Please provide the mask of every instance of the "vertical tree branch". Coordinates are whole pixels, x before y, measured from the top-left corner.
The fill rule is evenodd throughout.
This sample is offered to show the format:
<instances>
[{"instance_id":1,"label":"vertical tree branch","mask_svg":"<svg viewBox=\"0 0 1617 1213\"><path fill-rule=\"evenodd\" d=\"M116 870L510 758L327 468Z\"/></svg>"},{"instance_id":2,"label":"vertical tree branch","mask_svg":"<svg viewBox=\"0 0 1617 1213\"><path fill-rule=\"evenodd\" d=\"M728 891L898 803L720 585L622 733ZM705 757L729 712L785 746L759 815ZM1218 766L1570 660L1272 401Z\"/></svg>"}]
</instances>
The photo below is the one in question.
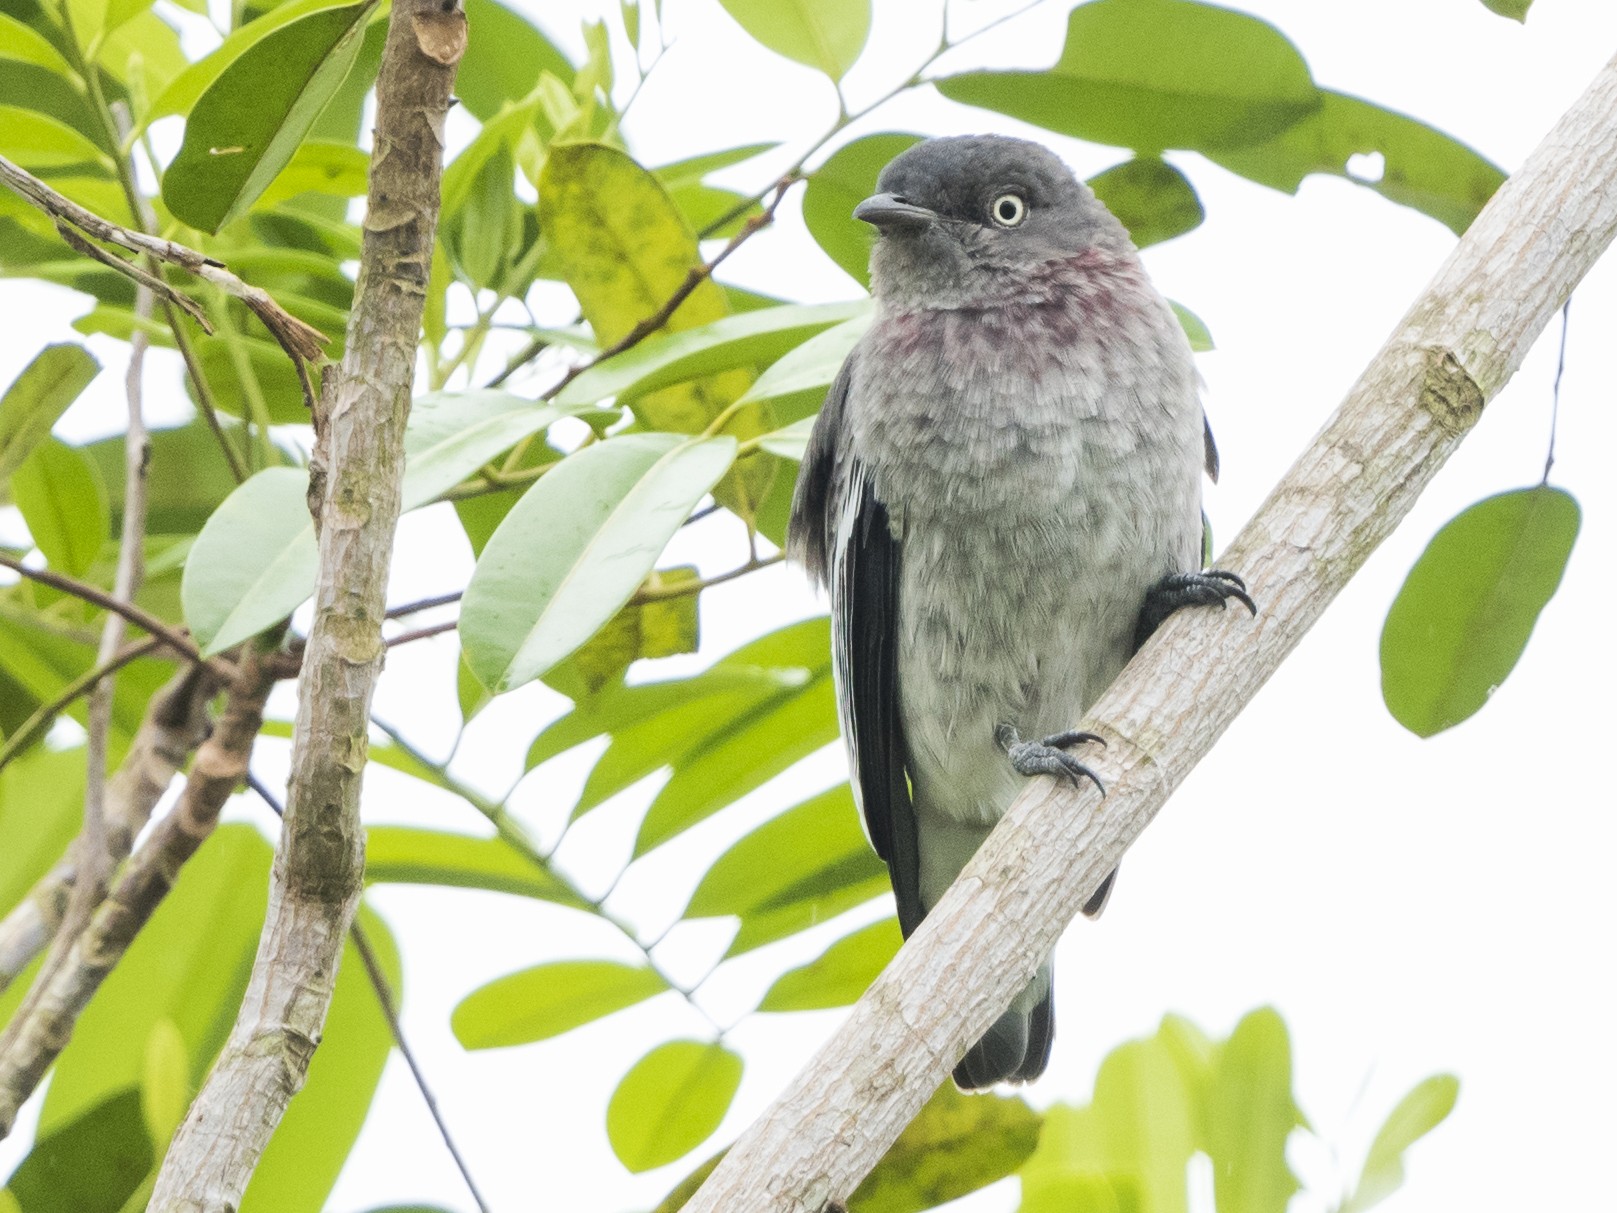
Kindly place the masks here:
<instances>
[{"instance_id":1,"label":"vertical tree branch","mask_svg":"<svg viewBox=\"0 0 1617 1213\"><path fill-rule=\"evenodd\" d=\"M363 855L358 809L371 697L383 657L384 592L400 505L404 432L438 215L443 123L466 34L465 15L453 1L394 0L377 88L377 114L361 264L342 367L328 378L315 416L317 440L309 493L321 538L314 618L305 650L286 816L274 866L265 928L241 1011L221 1056L170 1145L149 1208L160 1213L234 1210L320 1039L342 949L360 892Z\"/></svg>"},{"instance_id":2,"label":"vertical tree branch","mask_svg":"<svg viewBox=\"0 0 1617 1213\"><path fill-rule=\"evenodd\" d=\"M1525 356L1533 340L1617 234L1617 60L1612 61L1484 210L1336 412L1218 563L1246 577L1263 609L1258 619L1187 611L1169 619L1081 723L1109 743L1095 761L1109 789L1105 798L1042 778L1031 781L968 867L818 1055L726 1155L683 1213L819 1213L854 1190L965 1051L1012 999L1127 847L1378 545L1393 530Z\"/></svg>"}]
</instances>

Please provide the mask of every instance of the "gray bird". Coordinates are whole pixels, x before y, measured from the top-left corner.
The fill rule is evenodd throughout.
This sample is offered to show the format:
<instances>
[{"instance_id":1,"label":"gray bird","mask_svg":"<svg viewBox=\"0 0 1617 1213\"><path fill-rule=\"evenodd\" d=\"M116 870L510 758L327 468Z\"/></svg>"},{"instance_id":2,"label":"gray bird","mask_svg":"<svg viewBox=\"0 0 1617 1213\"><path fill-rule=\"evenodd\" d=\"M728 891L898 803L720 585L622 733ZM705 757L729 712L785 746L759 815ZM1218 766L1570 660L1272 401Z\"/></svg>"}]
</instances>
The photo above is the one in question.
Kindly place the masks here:
<instances>
[{"instance_id":1,"label":"gray bird","mask_svg":"<svg viewBox=\"0 0 1617 1213\"><path fill-rule=\"evenodd\" d=\"M876 318L833 382L811 436L793 501L787 548L829 592L839 711L855 788L873 845L890 869L902 934L909 936L967 863L1031 774L1096 778L1068 749L1094 737L1070 731L1156 625L1179 606L1249 600L1238 577L1201 569L1201 467L1214 468L1190 347L1170 307L1151 285L1124 228L1049 150L1027 141L992 136L930 139L895 158L853 216L879 229L870 264ZM1046 1067L1053 1031L1050 961L954 1070L956 1084L967 1090L1036 1079ZM1098 915L1113 884L1110 876L1084 911Z\"/></svg>"}]
</instances>

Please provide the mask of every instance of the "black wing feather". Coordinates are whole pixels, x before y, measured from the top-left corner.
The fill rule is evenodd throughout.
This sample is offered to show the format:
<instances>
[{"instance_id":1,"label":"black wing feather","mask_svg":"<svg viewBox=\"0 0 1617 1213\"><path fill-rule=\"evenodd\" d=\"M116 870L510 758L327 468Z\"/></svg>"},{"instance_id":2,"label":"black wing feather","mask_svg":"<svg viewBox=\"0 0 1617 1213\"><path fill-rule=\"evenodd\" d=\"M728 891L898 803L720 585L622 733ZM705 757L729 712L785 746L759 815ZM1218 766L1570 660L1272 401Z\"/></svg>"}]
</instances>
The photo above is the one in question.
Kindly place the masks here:
<instances>
[{"instance_id":1,"label":"black wing feather","mask_svg":"<svg viewBox=\"0 0 1617 1213\"><path fill-rule=\"evenodd\" d=\"M866 471L848 445L847 407L853 361L851 355L830 389L807 448L793 504L787 546L829 590L832 601L834 660L838 674L840 715L852 762L856 792L873 846L888 866L896 895L901 931L907 938L926 913L920 901L917 831L909 783L898 687L899 588L901 573L901 544Z\"/></svg>"}]
</instances>

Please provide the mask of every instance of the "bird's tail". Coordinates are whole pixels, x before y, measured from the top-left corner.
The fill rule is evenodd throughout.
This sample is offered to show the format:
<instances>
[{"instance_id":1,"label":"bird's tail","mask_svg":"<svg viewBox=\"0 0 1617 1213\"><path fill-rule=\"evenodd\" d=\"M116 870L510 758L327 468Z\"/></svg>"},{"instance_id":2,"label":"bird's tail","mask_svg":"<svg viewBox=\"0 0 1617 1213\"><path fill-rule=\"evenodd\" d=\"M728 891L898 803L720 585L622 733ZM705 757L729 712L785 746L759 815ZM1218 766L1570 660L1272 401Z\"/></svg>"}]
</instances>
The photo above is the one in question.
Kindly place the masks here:
<instances>
[{"instance_id":1,"label":"bird's tail","mask_svg":"<svg viewBox=\"0 0 1617 1213\"><path fill-rule=\"evenodd\" d=\"M962 1091L985 1090L1000 1082L1020 1083L1034 1081L1044 1072L1050 1055L1054 1029L1053 1010L1053 983L1046 965L1030 988L1043 984L1043 995L1028 1008L1022 1005L1028 998L1024 995L992 1025L984 1037L974 1044L954 1070L953 1079Z\"/></svg>"}]
</instances>

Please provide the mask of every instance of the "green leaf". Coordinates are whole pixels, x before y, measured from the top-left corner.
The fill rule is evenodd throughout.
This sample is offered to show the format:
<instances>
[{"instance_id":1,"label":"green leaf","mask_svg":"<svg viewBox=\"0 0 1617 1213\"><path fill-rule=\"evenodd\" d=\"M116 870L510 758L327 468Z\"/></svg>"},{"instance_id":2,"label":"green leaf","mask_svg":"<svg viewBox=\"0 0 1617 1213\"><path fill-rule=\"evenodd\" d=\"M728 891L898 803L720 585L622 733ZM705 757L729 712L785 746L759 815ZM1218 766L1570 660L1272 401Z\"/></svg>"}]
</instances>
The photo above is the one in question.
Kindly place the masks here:
<instances>
[{"instance_id":1,"label":"green leaf","mask_svg":"<svg viewBox=\"0 0 1617 1213\"><path fill-rule=\"evenodd\" d=\"M1205 1103L1206 1150L1213 1163L1217 1206L1222 1209L1238 1209L1248 1213L1283 1213L1299 1185L1285 1158L1286 1143L1292 1129L1304 1122L1292 1096L1290 1043L1285 1024L1276 1011L1266 1008L1245 1015L1227 1041L1220 1047Z\"/></svg>"},{"instance_id":2,"label":"green leaf","mask_svg":"<svg viewBox=\"0 0 1617 1213\"><path fill-rule=\"evenodd\" d=\"M212 234L245 211L288 163L322 109L338 88L360 50L365 23L374 9L374 0L309 14L269 33L243 52L199 97L188 118L182 148L163 176L164 204L182 221Z\"/></svg>"},{"instance_id":3,"label":"green leaf","mask_svg":"<svg viewBox=\"0 0 1617 1213\"><path fill-rule=\"evenodd\" d=\"M651 1213L679 1213L701 1187L727 1154L727 1149L721 1149L696 1166L668 1192ZM6 1212L0 1207L0 1213Z\"/></svg>"},{"instance_id":4,"label":"green leaf","mask_svg":"<svg viewBox=\"0 0 1617 1213\"><path fill-rule=\"evenodd\" d=\"M572 816L577 817L654 771L673 764L736 731L763 706L811 681L828 645L828 622L822 618L788 626L741 647L693 678L606 689L545 730L535 742L529 757L529 767L603 732L612 733L613 741L592 770Z\"/></svg>"},{"instance_id":5,"label":"green leaf","mask_svg":"<svg viewBox=\"0 0 1617 1213\"><path fill-rule=\"evenodd\" d=\"M518 971L490 982L465 997L455 1008L450 1023L456 1037L465 1048L478 1049L509 1046L547 1040L669 990L666 981L651 968L603 960L553 962Z\"/></svg>"},{"instance_id":6,"label":"green leaf","mask_svg":"<svg viewBox=\"0 0 1617 1213\"><path fill-rule=\"evenodd\" d=\"M305 193L314 193L341 198L359 197L366 193L369 158L364 151L349 144L328 140L309 139L299 146L291 159L257 199L257 207L271 207L284 200ZM232 258L232 265L240 268L240 260Z\"/></svg>"},{"instance_id":7,"label":"green leaf","mask_svg":"<svg viewBox=\"0 0 1617 1213\"><path fill-rule=\"evenodd\" d=\"M1174 148L1205 151L1246 145L1272 137L1318 108L1321 101L1302 56L1277 28L1255 17L1191 0L1096 0L1072 10L1061 58L1046 71L982 71L937 80L937 90L951 100L990 109L1062 134L1152 154Z\"/></svg>"},{"instance_id":8,"label":"green leaf","mask_svg":"<svg viewBox=\"0 0 1617 1213\"><path fill-rule=\"evenodd\" d=\"M457 75L456 93L472 115L486 123L495 116L504 103L526 97L541 74L547 72L563 81L572 81L575 69L559 49L526 18L496 0L467 0L465 7L470 35Z\"/></svg>"},{"instance_id":9,"label":"green leaf","mask_svg":"<svg viewBox=\"0 0 1617 1213\"><path fill-rule=\"evenodd\" d=\"M313 594L319 553L306 502L307 472L293 468L270 468L256 474L233 492L205 523L188 558L182 592L187 622L207 653L220 652L285 618ZM405 436L406 463L402 507L406 511L425 505L506 448L576 410L541 405L499 390L427 394L414 403Z\"/></svg>"},{"instance_id":10,"label":"green leaf","mask_svg":"<svg viewBox=\"0 0 1617 1213\"><path fill-rule=\"evenodd\" d=\"M1383 697L1394 718L1420 737L1429 737L1459 723L1478 711L1515 666L1543 609L1558 588L1579 529L1581 514L1576 500L1563 490L1541 485L1491 496L1461 512L1435 535L1412 569L1388 612L1380 643Z\"/></svg>"},{"instance_id":11,"label":"green leaf","mask_svg":"<svg viewBox=\"0 0 1617 1213\"><path fill-rule=\"evenodd\" d=\"M360 1132L394 1043L392 1034L357 948L351 937L345 945L333 997L322 1033L322 1043L313 1056L303 1088L292 1101L258 1163L240 1205L241 1213L283 1213L290 1209L323 1209ZM363 903L355 918L397 1003L403 1001L402 971L397 946L384 921Z\"/></svg>"},{"instance_id":12,"label":"green leaf","mask_svg":"<svg viewBox=\"0 0 1617 1213\"><path fill-rule=\"evenodd\" d=\"M542 404L499 390L471 390L456 392L433 392L415 398L405 433L406 466L403 493L405 510L419 508L446 492L490 460L531 435L547 429L559 419L586 411L594 406L577 407L552 403Z\"/></svg>"},{"instance_id":13,"label":"green leaf","mask_svg":"<svg viewBox=\"0 0 1617 1213\"><path fill-rule=\"evenodd\" d=\"M869 0L719 0L724 8L756 41L779 54L820 71L834 80L840 80L861 54L870 31L871 9Z\"/></svg>"},{"instance_id":14,"label":"green leaf","mask_svg":"<svg viewBox=\"0 0 1617 1213\"><path fill-rule=\"evenodd\" d=\"M761 448L779 457L799 462L805 457L807 445L817 420L817 416L803 418L756 440Z\"/></svg>"},{"instance_id":15,"label":"green leaf","mask_svg":"<svg viewBox=\"0 0 1617 1213\"><path fill-rule=\"evenodd\" d=\"M620 678L635 660L694 653L699 649L698 593L626 605L566 661L566 666L581 680L587 694L592 696ZM658 590L696 581L699 575L695 565L655 570L647 577L646 590Z\"/></svg>"},{"instance_id":16,"label":"green leaf","mask_svg":"<svg viewBox=\"0 0 1617 1213\"><path fill-rule=\"evenodd\" d=\"M776 1012L824 1009L848 1005L858 1000L897 952L902 940L895 919L888 918L861 929L835 942L819 958L785 973L772 984L758 1007L759 1011Z\"/></svg>"},{"instance_id":17,"label":"green leaf","mask_svg":"<svg viewBox=\"0 0 1617 1213\"><path fill-rule=\"evenodd\" d=\"M1099 198L1129 231L1133 243L1140 248L1165 241L1194 229L1204 219L1204 211L1192 185L1179 170L1156 157L1136 157L1087 180Z\"/></svg>"},{"instance_id":18,"label":"green leaf","mask_svg":"<svg viewBox=\"0 0 1617 1213\"><path fill-rule=\"evenodd\" d=\"M218 653L264 630L292 613L311 593L317 572L318 553L305 500L309 477L303 469L268 468L247 479L211 516L198 535L187 559L181 591L187 625L206 655Z\"/></svg>"},{"instance_id":19,"label":"green leaf","mask_svg":"<svg viewBox=\"0 0 1617 1213\"><path fill-rule=\"evenodd\" d=\"M860 302L816 305L785 305L724 317L699 327L655 337L590 368L564 387L556 401L581 406L612 396L621 405L668 385L730 369L775 360L831 326L869 313L869 304Z\"/></svg>"},{"instance_id":20,"label":"green leaf","mask_svg":"<svg viewBox=\"0 0 1617 1213\"><path fill-rule=\"evenodd\" d=\"M107 36L143 13L151 6L152 0L68 0L66 7L71 20L71 30L80 47L87 51L105 42Z\"/></svg>"},{"instance_id":21,"label":"green leaf","mask_svg":"<svg viewBox=\"0 0 1617 1213\"><path fill-rule=\"evenodd\" d=\"M1157 1213L1183 1213L1187 1206L1185 1168L1192 1154L1201 1147L1199 1130L1205 1084L1212 1065L1206 1062L1205 1073L1186 1066L1186 1031L1205 1042L1191 1025L1169 1016L1155 1036L1129 1041L1113 1050L1101 1063L1091 1105L1081 1108L1058 1105L1049 1109L1037 1150L1022 1171L1024 1211L1045 1213L1072 1208L1150 1209Z\"/></svg>"},{"instance_id":22,"label":"green leaf","mask_svg":"<svg viewBox=\"0 0 1617 1213\"><path fill-rule=\"evenodd\" d=\"M26 168L43 171L74 165L93 165L105 169L111 169L111 161L101 149L72 127L50 116L20 107L0 105L0 153Z\"/></svg>"},{"instance_id":23,"label":"green leaf","mask_svg":"<svg viewBox=\"0 0 1617 1213\"><path fill-rule=\"evenodd\" d=\"M147 486L149 528L153 533L192 534L198 531L217 507L237 487L213 434L200 419L183 427L151 431ZM114 526L121 522L121 505L124 495L124 441L121 436L98 441L81 449L94 460L114 506ZM240 433L234 426L224 426L228 441L239 442Z\"/></svg>"},{"instance_id":24,"label":"green leaf","mask_svg":"<svg viewBox=\"0 0 1617 1213\"><path fill-rule=\"evenodd\" d=\"M11 474L40 442L47 437L56 421L99 373L99 364L81 345L66 343L46 346L24 369L0 397L0 490L4 488Z\"/></svg>"},{"instance_id":25,"label":"green leaf","mask_svg":"<svg viewBox=\"0 0 1617 1213\"><path fill-rule=\"evenodd\" d=\"M428 884L482 889L537 898L579 908L585 904L562 882L499 837L482 838L450 832L394 826L372 826L367 833L365 878L370 883Z\"/></svg>"},{"instance_id":26,"label":"green leaf","mask_svg":"<svg viewBox=\"0 0 1617 1213\"><path fill-rule=\"evenodd\" d=\"M1038 1141L1042 1117L1019 1098L963 1094L947 1081L936 1092L853 1194L848 1206L862 1213L921 1213L959 1198L1015 1173L1033 1152Z\"/></svg>"},{"instance_id":27,"label":"green leaf","mask_svg":"<svg viewBox=\"0 0 1617 1213\"><path fill-rule=\"evenodd\" d=\"M165 1146L183 1119L192 1095L189 1059L183 1036L171 1020L163 1019L154 1024L146 1042L143 1074L140 1089L142 1116L152 1140L161 1148Z\"/></svg>"},{"instance_id":28,"label":"green leaf","mask_svg":"<svg viewBox=\"0 0 1617 1213\"><path fill-rule=\"evenodd\" d=\"M171 1021L185 1043L191 1087L196 1090L229 1032L246 985L266 908L271 848L254 829L241 824L220 826L180 871L177 882L80 1017L69 1045L57 1062L41 1115L41 1135L48 1134L120 1091L137 1087L144 1079L147 1041L158 1021Z\"/></svg>"},{"instance_id":29,"label":"green leaf","mask_svg":"<svg viewBox=\"0 0 1617 1213\"><path fill-rule=\"evenodd\" d=\"M43 68L66 80L74 78L75 73L57 49L46 39L27 25L8 14L0 13L0 57Z\"/></svg>"},{"instance_id":30,"label":"green leaf","mask_svg":"<svg viewBox=\"0 0 1617 1213\"><path fill-rule=\"evenodd\" d=\"M1248 146L1211 150L1207 155L1222 166L1267 186L1295 194L1305 176L1314 173L1333 174L1378 192L1390 200L1433 217L1460 235L1504 180L1504 173L1469 147L1419 121L1350 96L1323 90L1321 108L1271 139ZM1373 153L1383 158L1379 171L1357 171L1352 158Z\"/></svg>"},{"instance_id":31,"label":"green leaf","mask_svg":"<svg viewBox=\"0 0 1617 1213\"><path fill-rule=\"evenodd\" d=\"M496 140L483 139L497 129L495 123L487 124L478 139L484 146L470 147L456 163L477 152L475 171L453 182L456 195L453 206L445 206L441 235L462 278L477 289L491 288L503 273L510 258L521 253L523 216L527 206L514 195L515 166L511 149ZM531 131L532 116L524 115L523 129Z\"/></svg>"},{"instance_id":32,"label":"green leaf","mask_svg":"<svg viewBox=\"0 0 1617 1213\"><path fill-rule=\"evenodd\" d=\"M538 182L540 226L602 349L627 336L640 321L657 314L701 262L696 239L660 181L618 149L594 142L553 145ZM700 433L751 384L750 373L736 369L643 394L634 402L635 413L647 429L679 433ZM775 471L772 460L753 459L731 472L715 490L716 500L748 517L767 492ZM725 290L705 277L673 312L664 329L676 333L708 323L729 314ZM742 440L774 428L770 410L762 406L740 409L722 431Z\"/></svg>"},{"instance_id":33,"label":"green leaf","mask_svg":"<svg viewBox=\"0 0 1617 1213\"><path fill-rule=\"evenodd\" d=\"M1524 23L1532 0L1482 0L1483 5L1496 14Z\"/></svg>"},{"instance_id":34,"label":"green leaf","mask_svg":"<svg viewBox=\"0 0 1617 1213\"><path fill-rule=\"evenodd\" d=\"M682 754L671 777L654 799L637 834L634 853L638 858L743 796L839 736L828 652L810 670L810 677L801 684L785 688L761 704L735 726L710 736Z\"/></svg>"},{"instance_id":35,"label":"green leaf","mask_svg":"<svg viewBox=\"0 0 1617 1213\"><path fill-rule=\"evenodd\" d=\"M1432 1075L1416 1085L1397 1105L1379 1130L1369 1150L1353 1195L1341 1208L1340 1213L1361 1213L1379 1203L1401 1186L1404 1178L1403 1155L1414 1143L1431 1131L1447 1117L1454 1107L1459 1091L1459 1080L1450 1074Z\"/></svg>"},{"instance_id":36,"label":"green leaf","mask_svg":"<svg viewBox=\"0 0 1617 1213\"><path fill-rule=\"evenodd\" d=\"M681 916L691 918L734 915L740 918L740 927L725 956L734 956L800 931L890 891L886 867L865 839L849 787L841 785L781 813L735 843L707 870Z\"/></svg>"},{"instance_id":37,"label":"green leaf","mask_svg":"<svg viewBox=\"0 0 1617 1213\"><path fill-rule=\"evenodd\" d=\"M743 1069L742 1058L721 1044L689 1040L668 1042L652 1050L631 1068L613 1093L607 1111L607 1133L614 1152L627 1169L636 1174L676 1161L701 1144L719 1127L738 1087Z\"/></svg>"},{"instance_id":38,"label":"green leaf","mask_svg":"<svg viewBox=\"0 0 1617 1213\"><path fill-rule=\"evenodd\" d=\"M880 133L862 137L840 147L810 175L801 203L804 224L826 255L863 287L869 288L868 262L874 232L867 225L852 218L854 207L873 194L881 169L899 154L923 140L923 136L906 133Z\"/></svg>"},{"instance_id":39,"label":"green leaf","mask_svg":"<svg viewBox=\"0 0 1617 1213\"><path fill-rule=\"evenodd\" d=\"M110 530L107 494L93 463L80 451L52 438L39 445L13 474L11 484L13 502L21 512L35 544L44 555L49 566L75 577L83 574L94 563Z\"/></svg>"},{"instance_id":40,"label":"green leaf","mask_svg":"<svg viewBox=\"0 0 1617 1213\"><path fill-rule=\"evenodd\" d=\"M627 602L692 509L728 469L735 455L736 441L727 437L686 440L671 434L633 434L594 444L563 460L533 486L504 519L484 549L465 594L459 625L467 662L484 685L499 693L537 678L584 643Z\"/></svg>"},{"instance_id":41,"label":"green leaf","mask_svg":"<svg viewBox=\"0 0 1617 1213\"><path fill-rule=\"evenodd\" d=\"M1208 352L1215 348L1210 332L1201 318L1179 303L1170 301L1170 305L1189 341L1193 352Z\"/></svg>"},{"instance_id":42,"label":"green leaf","mask_svg":"<svg viewBox=\"0 0 1617 1213\"><path fill-rule=\"evenodd\" d=\"M58 613L44 613L18 606L18 595L0 595L0 673L8 674L10 683L24 688L34 701L28 711L56 698L95 663L95 645L56 616L67 602L57 603ZM116 762L139 727L147 702L173 671L167 658L142 658L120 671L114 694L110 757ZM82 698L67 707L64 714L84 724L86 711ZM82 617L87 621L96 615L86 609Z\"/></svg>"},{"instance_id":43,"label":"green leaf","mask_svg":"<svg viewBox=\"0 0 1617 1213\"><path fill-rule=\"evenodd\" d=\"M656 167L652 171L665 186L671 190L684 186L700 183L708 174L746 161L780 146L779 142L761 142L697 155Z\"/></svg>"},{"instance_id":44,"label":"green leaf","mask_svg":"<svg viewBox=\"0 0 1617 1213\"><path fill-rule=\"evenodd\" d=\"M54 1213L66 1209L78 1213L117 1213L143 1182L158 1160L143 1120L140 1091L132 1087L116 1092L50 1132L41 1132L32 1149L8 1181L7 1190L20 1213Z\"/></svg>"},{"instance_id":45,"label":"green leaf","mask_svg":"<svg viewBox=\"0 0 1617 1213\"><path fill-rule=\"evenodd\" d=\"M746 395L749 400L776 400L811 391L824 392L834 380L843 363L869 327L874 317L874 311L868 310L808 340L782 357L762 373Z\"/></svg>"},{"instance_id":46,"label":"green leaf","mask_svg":"<svg viewBox=\"0 0 1617 1213\"><path fill-rule=\"evenodd\" d=\"M22 900L40 877L62 858L82 819L86 762L84 748L57 750L36 747L0 769L0 915L8 914Z\"/></svg>"},{"instance_id":47,"label":"green leaf","mask_svg":"<svg viewBox=\"0 0 1617 1213\"><path fill-rule=\"evenodd\" d=\"M749 705L760 701L787 682L803 680L791 670L785 678L769 670L721 665L688 678L608 687L583 702L542 731L529 749L525 769L530 769L602 733L617 736L652 718L704 702L704 713L711 715L713 705L703 701L741 691L747 693ZM654 725L653 734L672 740L675 730L665 723Z\"/></svg>"}]
</instances>

